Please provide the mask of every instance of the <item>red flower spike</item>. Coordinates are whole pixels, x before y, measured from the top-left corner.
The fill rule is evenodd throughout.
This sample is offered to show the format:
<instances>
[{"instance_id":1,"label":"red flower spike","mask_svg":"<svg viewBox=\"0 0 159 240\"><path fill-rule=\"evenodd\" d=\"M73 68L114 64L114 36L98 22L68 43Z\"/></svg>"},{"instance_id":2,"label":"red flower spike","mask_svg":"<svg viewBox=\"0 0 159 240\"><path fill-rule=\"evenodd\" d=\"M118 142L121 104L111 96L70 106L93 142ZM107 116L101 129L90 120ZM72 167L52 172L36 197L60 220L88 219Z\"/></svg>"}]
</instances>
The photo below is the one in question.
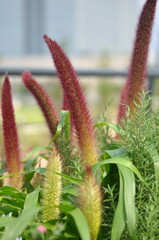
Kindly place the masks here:
<instances>
[{"instance_id":1,"label":"red flower spike","mask_svg":"<svg viewBox=\"0 0 159 240\"><path fill-rule=\"evenodd\" d=\"M4 144L5 154L6 158L7 170L9 174L19 173L21 171L20 152L19 145L18 136L15 119L14 115L14 111L12 101L11 85L10 84L8 75L6 75L5 80L3 84L2 91L2 121L4 140ZM21 174L17 174L10 177L10 185L15 188L20 189L22 186L22 176Z\"/></svg>"},{"instance_id":2,"label":"red flower spike","mask_svg":"<svg viewBox=\"0 0 159 240\"><path fill-rule=\"evenodd\" d=\"M57 114L56 110L53 103L51 99L41 85L38 83L37 82L28 71L25 71L22 76L23 81L27 89L32 93L41 109L43 113L47 123L49 129L52 136L54 136L55 133L57 128L57 124L59 123L59 118Z\"/></svg>"},{"instance_id":3,"label":"red flower spike","mask_svg":"<svg viewBox=\"0 0 159 240\"><path fill-rule=\"evenodd\" d=\"M76 131L77 136L79 145L81 150L82 156L83 161L88 165L92 165L96 163L98 156L97 151L95 145L95 137L93 129L93 125L89 110L88 110L86 102L80 85L76 74L69 60L63 51L57 43L51 39L46 35L44 35L45 42L46 42L50 51L62 86L68 102L69 103L70 111Z\"/></svg>"},{"instance_id":4,"label":"red flower spike","mask_svg":"<svg viewBox=\"0 0 159 240\"><path fill-rule=\"evenodd\" d=\"M118 116L118 121L120 124L120 120L125 118L126 112L126 108L122 105L124 104L128 105L130 107L130 111L132 114L135 109L135 106L134 101L139 104L139 95L142 91L142 89L145 85L146 71L148 55L148 52L151 35L152 28L154 17L156 5L157 0L147 0L144 6L140 16L136 34L136 39L134 45L133 53L129 72L128 77L121 94L120 104Z\"/></svg>"},{"instance_id":5,"label":"red flower spike","mask_svg":"<svg viewBox=\"0 0 159 240\"><path fill-rule=\"evenodd\" d=\"M63 104L62 109L64 110L68 110L68 112L70 108L69 103L67 99L67 97L65 93L63 95Z\"/></svg>"}]
</instances>

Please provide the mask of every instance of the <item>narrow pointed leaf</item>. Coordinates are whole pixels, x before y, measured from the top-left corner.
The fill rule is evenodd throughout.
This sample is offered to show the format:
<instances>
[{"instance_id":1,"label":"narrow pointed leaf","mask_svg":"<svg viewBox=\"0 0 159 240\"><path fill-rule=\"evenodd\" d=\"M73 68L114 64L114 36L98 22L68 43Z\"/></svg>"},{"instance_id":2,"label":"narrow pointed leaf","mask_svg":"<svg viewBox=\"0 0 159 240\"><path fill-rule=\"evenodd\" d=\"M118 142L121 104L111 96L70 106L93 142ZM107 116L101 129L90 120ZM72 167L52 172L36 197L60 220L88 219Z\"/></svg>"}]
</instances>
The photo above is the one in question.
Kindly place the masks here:
<instances>
[{"instance_id":1,"label":"narrow pointed leaf","mask_svg":"<svg viewBox=\"0 0 159 240\"><path fill-rule=\"evenodd\" d=\"M33 207L28 210L28 209L22 212L22 214L18 217L15 219L14 217L14 222L11 221L7 226L7 228L2 237L1 240L11 240L15 239L20 236L25 229L31 222L34 217L35 216L36 216L38 212L39 212L41 208L35 207Z\"/></svg>"},{"instance_id":2,"label":"narrow pointed leaf","mask_svg":"<svg viewBox=\"0 0 159 240\"><path fill-rule=\"evenodd\" d=\"M134 173L129 169L124 166L118 165L118 168L123 178L124 189L124 193L123 198L124 196L124 202L125 210L126 222L128 226L128 228L133 239L135 239L135 235L136 217L135 197L135 182Z\"/></svg>"},{"instance_id":3,"label":"narrow pointed leaf","mask_svg":"<svg viewBox=\"0 0 159 240\"><path fill-rule=\"evenodd\" d=\"M150 155L153 161L154 165L155 178L156 184L156 191L158 194L159 186L159 155L157 151L157 150L153 144L148 145L150 146L146 146L145 145L146 149Z\"/></svg>"},{"instance_id":4,"label":"narrow pointed leaf","mask_svg":"<svg viewBox=\"0 0 159 240\"><path fill-rule=\"evenodd\" d=\"M115 164L124 166L128 168L134 172L138 177L141 181L144 181L139 171L138 170L131 162L128 158L123 158L115 157L113 158L109 158L111 159L104 160L96 164L92 167L94 173L102 166L108 164Z\"/></svg>"},{"instance_id":5,"label":"narrow pointed leaf","mask_svg":"<svg viewBox=\"0 0 159 240\"><path fill-rule=\"evenodd\" d=\"M75 222L80 235L82 240L89 240L91 239L90 236L88 225L86 220L83 214L79 208L75 208L77 209L72 210L69 214L73 217Z\"/></svg>"},{"instance_id":6,"label":"narrow pointed leaf","mask_svg":"<svg viewBox=\"0 0 159 240\"><path fill-rule=\"evenodd\" d=\"M122 175L120 171L119 172L120 185L119 192L119 197L117 206L115 212L113 220L112 228L111 233L111 240L120 240L121 235L124 229L126 221L126 215L124 201L124 180Z\"/></svg>"},{"instance_id":7,"label":"narrow pointed leaf","mask_svg":"<svg viewBox=\"0 0 159 240\"><path fill-rule=\"evenodd\" d=\"M39 187L32 192L28 194L27 194L24 204L24 210L28 210L26 209L30 210L29 209L37 206L39 195L39 193L41 190Z\"/></svg>"}]
</instances>

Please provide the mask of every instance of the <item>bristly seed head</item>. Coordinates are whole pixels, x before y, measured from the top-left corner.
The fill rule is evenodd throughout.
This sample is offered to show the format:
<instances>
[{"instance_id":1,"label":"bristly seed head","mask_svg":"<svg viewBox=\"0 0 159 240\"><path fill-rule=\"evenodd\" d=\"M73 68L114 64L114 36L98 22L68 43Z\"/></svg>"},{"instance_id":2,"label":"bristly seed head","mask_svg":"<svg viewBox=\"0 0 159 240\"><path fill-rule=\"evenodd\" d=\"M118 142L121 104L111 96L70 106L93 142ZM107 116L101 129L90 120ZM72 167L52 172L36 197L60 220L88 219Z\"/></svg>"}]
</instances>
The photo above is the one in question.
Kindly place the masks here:
<instances>
[{"instance_id":1,"label":"bristly seed head","mask_svg":"<svg viewBox=\"0 0 159 240\"><path fill-rule=\"evenodd\" d=\"M19 172L21 171L20 152L18 137L17 129L14 114L14 110L12 102L12 98L11 87L8 75L6 75L5 80L2 87L2 122L3 132L4 142L5 154L6 158L7 172L10 174L19 174L10 177L10 185L15 188L20 189L22 186L22 176Z\"/></svg>"},{"instance_id":2,"label":"bristly seed head","mask_svg":"<svg viewBox=\"0 0 159 240\"><path fill-rule=\"evenodd\" d=\"M44 208L42 214L42 221L45 222L51 220L57 219L59 215L59 209L58 207L60 203L61 195L61 191L62 183L61 176L56 173L62 173L62 169L60 157L57 153L55 148L54 147L50 158L49 161L47 169L45 182L44 185L43 197L42 204Z\"/></svg>"},{"instance_id":3,"label":"bristly seed head","mask_svg":"<svg viewBox=\"0 0 159 240\"><path fill-rule=\"evenodd\" d=\"M126 115L126 108L124 104L128 105L130 108L130 113L132 114L136 107L135 106L134 102L139 103L140 93L141 95L142 90L145 86L146 71L148 55L148 52L150 40L152 28L153 23L157 0L147 0L144 6L140 16L136 34L136 37L132 56L131 63L127 80L123 88L121 95L119 110L118 115L118 122L119 124L121 119L125 119Z\"/></svg>"},{"instance_id":4,"label":"bristly seed head","mask_svg":"<svg viewBox=\"0 0 159 240\"><path fill-rule=\"evenodd\" d=\"M67 99L73 123L75 127L79 145L82 153L82 158L86 165L92 165L98 162L98 156L95 143L95 137L92 120L80 85L78 79L77 75L74 70L68 58L58 44L46 35L44 37L52 56L62 86L64 91L65 96Z\"/></svg>"},{"instance_id":5,"label":"bristly seed head","mask_svg":"<svg viewBox=\"0 0 159 240\"><path fill-rule=\"evenodd\" d=\"M58 116L52 100L49 96L45 90L32 76L29 71L25 71L22 76L24 84L28 90L32 93L41 109L43 113L47 123L49 129L52 137L53 137L56 132L58 121L59 123L59 118Z\"/></svg>"},{"instance_id":6,"label":"bristly seed head","mask_svg":"<svg viewBox=\"0 0 159 240\"><path fill-rule=\"evenodd\" d=\"M94 176L90 167L87 167L85 173L85 179L84 177L85 182L81 185L79 190L79 194L77 198L77 203L78 203L81 210L85 216L87 220L92 240L96 240L98 235L99 229L100 228L102 215L101 195L100 187L96 180L95 176Z\"/></svg>"}]
</instances>

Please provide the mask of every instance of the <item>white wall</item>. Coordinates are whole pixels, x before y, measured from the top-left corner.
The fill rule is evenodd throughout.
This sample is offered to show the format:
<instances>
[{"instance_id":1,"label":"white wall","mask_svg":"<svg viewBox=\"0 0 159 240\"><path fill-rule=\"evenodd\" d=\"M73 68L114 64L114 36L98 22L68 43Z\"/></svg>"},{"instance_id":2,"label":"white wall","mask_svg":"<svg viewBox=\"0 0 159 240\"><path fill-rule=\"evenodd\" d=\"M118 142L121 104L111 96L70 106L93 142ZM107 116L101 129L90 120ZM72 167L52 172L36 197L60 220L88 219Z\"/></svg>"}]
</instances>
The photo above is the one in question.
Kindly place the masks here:
<instances>
[{"instance_id":1,"label":"white wall","mask_svg":"<svg viewBox=\"0 0 159 240\"><path fill-rule=\"evenodd\" d=\"M56 40L66 48L67 52L75 54L98 54L105 53L112 54L116 53L129 54L131 50L135 34L135 26L137 21L138 7L140 0L60 0L0 0L0 56L6 54L10 55L37 54L48 53L47 49L44 43L42 36L46 33Z\"/></svg>"},{"instance_id":2,"label":"white wall","mask_svg":"<svg viewBox=\"0 0 159 240\"><path fill-rule=\"evenodd\" d=\"M24 35L23 22L24 12L22 11L24 2L23 0L12 0L14 1L8 0L0 0L0 56L7 54L5 53L10 53L10 55L19 54L23 52ZM21 11L18 10L22 9L21 10Z\"/></svg>"},{"instance_id":3,"label":"white wall","mask_svg":"<svg viewBox=\"0 0 159 240\"><path fill-rule=\"evenodd\" d=\"M135 26L137 18L137 0L97 0L81 0L76 2L76 30L75 36L77 41L75 41L77 50L84 53L90 52L95 53L103 51L107 53L127 53L130 51L134 37L135 31Z\"/></svg>"}]
</instances>

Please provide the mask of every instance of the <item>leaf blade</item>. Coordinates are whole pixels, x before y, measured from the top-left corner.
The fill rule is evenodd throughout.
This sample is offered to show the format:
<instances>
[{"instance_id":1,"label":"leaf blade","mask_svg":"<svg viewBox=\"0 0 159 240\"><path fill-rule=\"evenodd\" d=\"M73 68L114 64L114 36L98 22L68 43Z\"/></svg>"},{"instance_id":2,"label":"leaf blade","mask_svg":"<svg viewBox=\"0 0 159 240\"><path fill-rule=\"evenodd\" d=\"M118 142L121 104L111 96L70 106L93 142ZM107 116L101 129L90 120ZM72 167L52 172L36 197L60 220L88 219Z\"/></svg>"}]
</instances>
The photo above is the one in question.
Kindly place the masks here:
<instances>
[{"instance_id":1,"label":"leaf blade","mask_svg":"<svg viewBox=\"0 0 159 240\"><path fill-rule=\"evenodd\" d=\"M134 172L138 177L141 181L144 181L139 171L138 170L131 162L128 158L114 157L112 158L110 158L106 160L104 160L96 164L92 167L94 173L102 166L106 164L119 164L128 168Z\"/></svg>"},{"instance_id":2,"label":"leaf blade","mask_svg":"<svg viewBox=\"0 0 159 240\"><path fill-rule=\"evenodd\" d=\"M14 219L14 222L10 222L7 227L6 231L5 231L3 236L2 236L1 240L11 240L15 239L20 236L25 229L31 221L36 214L38 213L41 208L37 207L36 207L29 209L29 212L28 209L22 212L22 213L18 218Z\"/></svg>"},{"instance_id":3,"label":"leaf blade","mask_svg":"<svg viewBox=\"0 0 159 240\"><path fill-rule=\"evenodd\" d=\"M90 235L89 228L86 220L82 212L79 208L76 208L69 212L69 213L73 218L75 222L79 233L82 240L91 240Z\"/></svg>"},{"instance_id":4,"label":"leaf blade","mask_svg":"<svg viewBox=\"0 0 159 240\"><path fill-rule=\"evenodd\" d=\"M120 171L119 172L120 185L119 194L119 198L117 206L115 212L114 216L113 221L111 232L111 240L120 240L121 235L125 226L126 221L126 217L124 203L124 182L123 177Z\"/></svg>"}]
</instances>

